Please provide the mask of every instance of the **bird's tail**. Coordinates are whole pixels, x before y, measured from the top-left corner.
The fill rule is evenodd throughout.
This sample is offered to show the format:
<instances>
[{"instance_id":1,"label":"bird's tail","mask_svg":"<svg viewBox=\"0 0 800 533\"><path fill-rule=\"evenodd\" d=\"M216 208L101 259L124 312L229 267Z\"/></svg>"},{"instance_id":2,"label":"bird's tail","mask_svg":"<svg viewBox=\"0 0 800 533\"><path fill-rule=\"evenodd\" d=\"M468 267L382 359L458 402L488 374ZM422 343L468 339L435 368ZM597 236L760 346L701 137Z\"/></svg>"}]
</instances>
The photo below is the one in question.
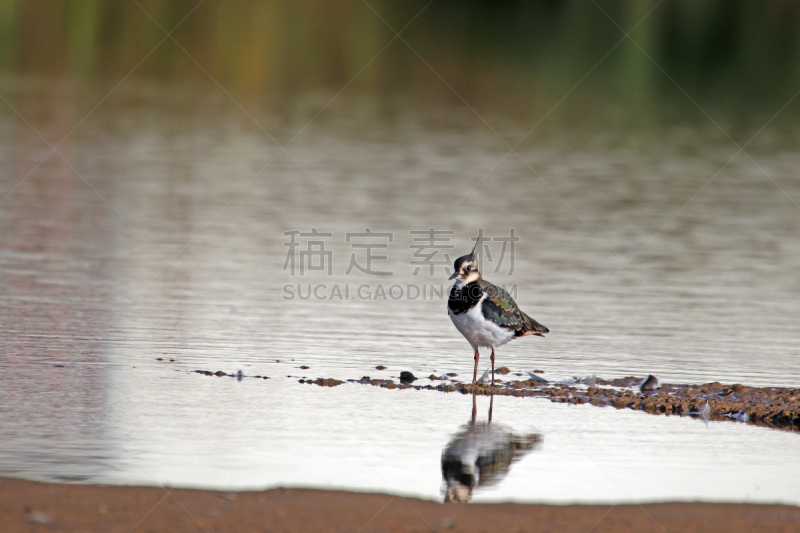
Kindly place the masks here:
<instances>
[{"instance_id":1,"label":"bird's tail","mask_svg":"<svg viewBox=\"0 0 800 533\"><path fill-rule=\"evenodd\" d=\"M525 329L521 333L521 335L534 335L543 336L544 333L548 333L549 329L545 326L539 323L527 315L524 315L525 319Z\"/></svg>"}]
</instances>

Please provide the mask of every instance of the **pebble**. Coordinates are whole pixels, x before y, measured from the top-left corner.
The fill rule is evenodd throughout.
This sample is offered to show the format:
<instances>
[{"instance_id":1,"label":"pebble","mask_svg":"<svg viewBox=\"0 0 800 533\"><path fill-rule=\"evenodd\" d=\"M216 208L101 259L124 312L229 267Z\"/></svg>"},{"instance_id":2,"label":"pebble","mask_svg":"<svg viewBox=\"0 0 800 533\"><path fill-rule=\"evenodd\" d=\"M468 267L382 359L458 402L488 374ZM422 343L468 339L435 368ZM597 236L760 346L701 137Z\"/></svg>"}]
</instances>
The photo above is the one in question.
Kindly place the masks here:
<instances>
[{"instance_id":1,"label":"pebble","mask_svg":"<svg viewBox=\"0 0 800 533\"><path fill-rule=\"evenodd\" d=\"M546 383L550 383L545 379L541 377L536 375L535 373L529 372L528 371L529 380L534 382L548 384Z\"/></svg>"},{"instance_id":2,"label":"pebble","mask_svg":"<svg viewBox=\"0 0 800 533\"><path fill-rule=\"evenodd\" d=\"M417 379L411 372L407 371L402 371L400 374L400 379L401 383L410 383L416 380Z\"/></svg>"},{"instance_id":3,"label":"pebble","mask_svg":"<svg viewBox=\"0 0 800 533\"><path fill-rule=\"evenodd\" d=\"M339 385L343 383L343 381L330 378L323 379L319 378L315 380L305 380L305 383L310 384L314 384L325 387L334 387Z\"/></svg>"},{"instance_id":4,"label":"pebble","mask_svg":"<svg viewBox=\"0 0 800 533\"><path fill-rule=\"evenodd\" d=\"M652 391L659 388L660 384L658 378L653 375L649 375L644 381L639 389L643 392L648 391Z\"/></svg>"}]
</instances>

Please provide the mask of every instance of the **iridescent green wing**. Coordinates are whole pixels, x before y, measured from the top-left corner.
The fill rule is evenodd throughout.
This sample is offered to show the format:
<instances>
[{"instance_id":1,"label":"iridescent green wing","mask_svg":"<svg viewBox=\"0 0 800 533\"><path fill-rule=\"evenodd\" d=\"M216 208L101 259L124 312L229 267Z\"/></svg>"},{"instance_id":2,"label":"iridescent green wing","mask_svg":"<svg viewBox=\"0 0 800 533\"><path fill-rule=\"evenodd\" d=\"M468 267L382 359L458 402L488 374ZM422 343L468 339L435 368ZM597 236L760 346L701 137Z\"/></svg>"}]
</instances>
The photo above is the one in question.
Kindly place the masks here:
<instances>
[{"instance_id":1,"label":"iridescent green wing","mask_svg":"<svg viewBox=\"0 0 800 533\"><path fill-rule=\"evenodd\" d=\"M549 330L522 312L510 295L503 289L484 280L480 280L480 286L487 296L482 305L482 313L485 318L505 327L512 329L519 335L547 333Z\"/></svg>"},{"instance_id":2,"label":"iridescent green wing","mask_svg":"<svg viewBox=\"0 0 800 533\"><path fill-rule=\"evenodd\" d=\"M512 298L505 290L482 279L479 283L482 289L487 295L482 307L482 312L485 318L505 327L516 330L524 329L525 320L524 315Z\"/></svg>"}]
</instances>

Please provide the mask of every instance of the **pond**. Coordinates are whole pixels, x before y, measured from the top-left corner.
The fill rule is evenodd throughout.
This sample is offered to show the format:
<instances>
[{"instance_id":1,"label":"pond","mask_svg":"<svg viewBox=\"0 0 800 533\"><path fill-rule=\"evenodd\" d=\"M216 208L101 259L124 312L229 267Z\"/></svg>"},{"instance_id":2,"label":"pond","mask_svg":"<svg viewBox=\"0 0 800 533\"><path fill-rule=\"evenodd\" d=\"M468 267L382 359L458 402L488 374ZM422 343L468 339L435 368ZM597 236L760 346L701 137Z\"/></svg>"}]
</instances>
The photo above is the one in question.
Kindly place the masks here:
<instances>
[{"instance_id":1,"label":"pond","mask_svg":"<svg viewBox=\"0 0 800 533\"><path fill-rule=\"evenodd\" d=\"M497 350L498 365L556 381L595 374L607 379L655 374L668 383L740 383L756 386L796 386L800 380L797 331L800 314L800 218L797 152L767 127L743 153L710 123L679 123L655 129L547 126L529 132L534 124L492 115L490 129L461 105L397 99L370 101L323 93L299 96L282 113L244 111L221 97L183 88L137 87L135 101L125 92L71 131L83 112L74 107L76 87L41 88L46 97L16 102L30 124L8 111L0 129L0 474L61 481L213 487L221 490L290 486L371 490L443 499L442 454L469 426L472 404L469 395L373 388L350 383L331 388L297 383L300 378L399 378L399 373L472 375L472 350L451 323L445 309L453 258L468 252L481 231L484 278L507 287L523 310L551 329L545 338L520 338ZM782 502L800 505L796 434L735 424L550 403L540 399L495 397L492 423L503 434L537 438L492 485L474 489L473 501L597 502L683 500ZM242 380L196 374L193 370L242 372ZM489 398L478 398L479 423L487 418Z\"/></svg>"}]
</instances>

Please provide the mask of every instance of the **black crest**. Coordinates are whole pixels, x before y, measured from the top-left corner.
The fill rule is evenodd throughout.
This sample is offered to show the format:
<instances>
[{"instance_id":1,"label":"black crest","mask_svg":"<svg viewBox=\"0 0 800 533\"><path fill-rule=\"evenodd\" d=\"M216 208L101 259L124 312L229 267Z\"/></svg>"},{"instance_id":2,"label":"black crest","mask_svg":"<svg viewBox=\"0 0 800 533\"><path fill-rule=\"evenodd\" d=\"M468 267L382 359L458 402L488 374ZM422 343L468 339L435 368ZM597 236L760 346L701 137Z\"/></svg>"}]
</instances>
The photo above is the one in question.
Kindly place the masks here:
<instances>
[{"instance_id":1,"label":"black crest","mask_svg":"<svg viewBox=\"0 0 800 533\"><path fill-rule=\"evenodd\" d=\"M459 272L461 267L464 263L468 263L472 262L475 258L474 254L478 244L478 241L476 241L475 245L470 253L466 255L462 256L458 258L454 261L454 271Z\"/></svg>"}]
</instances>

